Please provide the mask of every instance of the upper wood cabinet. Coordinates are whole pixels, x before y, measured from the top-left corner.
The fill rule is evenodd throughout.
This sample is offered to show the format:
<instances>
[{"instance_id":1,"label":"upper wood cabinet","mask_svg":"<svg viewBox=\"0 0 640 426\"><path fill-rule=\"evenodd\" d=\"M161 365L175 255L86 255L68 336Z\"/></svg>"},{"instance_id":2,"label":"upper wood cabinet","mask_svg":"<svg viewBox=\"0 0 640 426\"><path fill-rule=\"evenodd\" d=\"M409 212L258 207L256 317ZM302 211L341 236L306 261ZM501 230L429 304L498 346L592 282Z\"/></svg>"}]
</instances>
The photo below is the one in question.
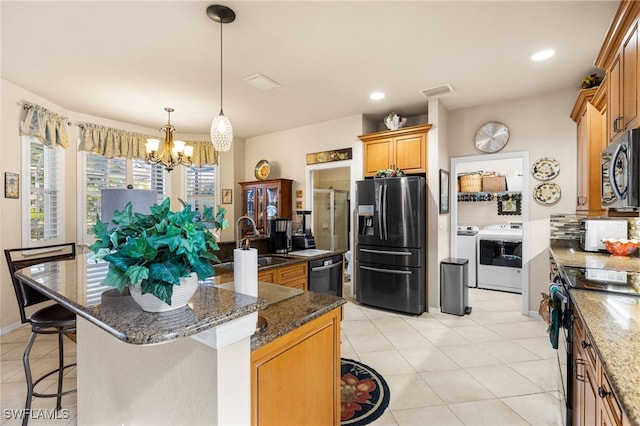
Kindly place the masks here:
<instances>
[{"instance_id":1,"label":"upper wood cabinet","mask_svg":"<svg viewBox=\"0 0 640 426\"><path fill-rule=\"evenodd\" d=\"M420 173L427 173L427 134L432 125L421 125L404 128L367 134L359 136L360 140L364 143L363 152L363 173L365 177L375 176L378 170L390 168L398 168L409 174Z\"/></svg>"},{"instance_id":2,"label":"upper wood cabinet","mask_svg":"<svg viewBox=\"0 0 640 426\"><path fill-rule=\"evenodd\" d=\"M637 93L640 86L640 68L639 35L638 28L640 12L640 2L634 1L622 1L610 26L606 37L595 63L597 67L606 70L607 84L607 104L606 125L607 141L611 142L623 131L640 126L640 98Z\"/></svg>"},{"instance_id":3,"label":"upper wood cabinet","mask_svg":"<svg viewBox=\"0 0 640 426\"><path fill-rule=\"evenodd\" d=\"M577 123L577 197L576 212L589 215L602 215L605 211L601 204L601 177L600 160L601 152L606 146L606 141L603 129L604 116L606 109L600 110L595 105L604 106L604 85L599 88L593 88L580 91L570 117Z\"/></svg>"},{"instance_id":4,"label":"upper wood cabinet","mask_svg":"<svg viewBox=\"0 0 640 426\"><path fill-rule=\"evenodd\" d=\"M258 231L263 235L269 235L268 219L279 218L292 218L292 180L288 179L272 179L270 180L243 182L239 183L242 190L242 214L250 217L255 221ZM253 230L245 225L242 230L242 234L244 235Z\"/></svg>"}]
</instances>

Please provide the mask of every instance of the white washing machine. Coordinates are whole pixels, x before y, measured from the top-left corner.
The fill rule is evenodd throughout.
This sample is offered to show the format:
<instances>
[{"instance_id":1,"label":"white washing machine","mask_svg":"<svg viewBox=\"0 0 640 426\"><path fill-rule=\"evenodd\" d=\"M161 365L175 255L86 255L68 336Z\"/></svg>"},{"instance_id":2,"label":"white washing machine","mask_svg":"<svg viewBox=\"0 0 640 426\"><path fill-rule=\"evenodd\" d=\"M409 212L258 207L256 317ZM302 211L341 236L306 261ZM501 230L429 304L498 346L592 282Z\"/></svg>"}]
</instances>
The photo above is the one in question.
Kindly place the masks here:
<instances>
[{"instance_id":1,"label":"white washing machine","mask_svg":"<svg viewBox=\"0 0 640 426\"><path fill-rule=\"evenodd\" d=\"M457 252L454 257L459 258L465 258L469 260L468 267L468 287L477 287L477 243L476 236L479 231L479 227L475 226L457 226Z\"/></svg>"},{"instance_id":2,"label":"white washing machine","mask_svg":"<svg viewBox=\"0 0 640 426\"><path fill-rule=\"evenodd\" d=\"M488 225L477 233L477 282L479 288L483 288L518 293L522 293L523 282L522 267L522 245L523 231L520 223L505 225Z\"/></svg>"}]
</instances>

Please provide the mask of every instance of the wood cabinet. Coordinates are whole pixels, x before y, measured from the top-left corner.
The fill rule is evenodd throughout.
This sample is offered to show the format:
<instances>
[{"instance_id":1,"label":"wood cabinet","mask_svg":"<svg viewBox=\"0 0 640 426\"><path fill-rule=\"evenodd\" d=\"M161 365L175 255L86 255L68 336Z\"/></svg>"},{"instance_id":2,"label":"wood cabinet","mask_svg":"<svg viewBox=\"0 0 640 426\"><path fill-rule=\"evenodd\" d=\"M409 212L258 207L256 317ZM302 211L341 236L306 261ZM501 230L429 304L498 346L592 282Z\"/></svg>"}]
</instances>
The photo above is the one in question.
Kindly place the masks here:
<instances>
[{"instance_id":1,"label":"wood cabinet","mask_svg":"<svg viewBox=\"0 0 640 426\"><path fill-rule=\"evenodd\" d=\"M273 283L300 289L306 291L308 288L308 262L301 262L291 265L260 271L258 273L258 281Z\"/></svg>"},{"instance_id":2,"label":"wood cabinet","mask_svg":"<svg viewBox=\"0 0 640 426\"><path fill-rule=\"evenodd\" d=\"M623 131L640 126L640 98L637 93L640 86L640 68L639 64L640 56L638 42L638 28L640 12L640 2L630 1L622 1L613 19L601 49L595 62L596 67L606 70L607 86L607 104L606 125L607 141L611 142Z\"/></svg>"},{"instance_id":3,"label":"wood cabinet","mask_svg":"<svg viewBox=\"0 0 640 426\"><path fill-rule=\"evenodd\" d=\"M358 136L363 143L363 173L365 177L375 176L378 170L390 168L398 168L409 174L422 173L427 173L427 134L432 125L421 125Z\"/></svg>"},{"instance_id":4,"label":"wood cabinet","mask_svg":"<svg viewBox=\"0 0 640 426\"><path fill-rule=\"evenodd\" d=\"M575 319L573 325L573 399L572 403L573 409L573 426L609 425L614 426L627 425L628 421L625 417L620 404L612 390L604 371L602 363L589 336L582 320L578 315Z\"/></svg>"},{"instance_id":5,"label":"wood cabinet","mask_svg":"<svg viewBox=\"0 0 640 426\"><path fill-rule=\"evenodd\" d=\"M261 235L269 235L268 219L279 218L292 218L292 180L288 179L272 179L263 181L241 182L240 184L242 192L242 214L250 217L256 222L256 226ZM246 220L246 223L242 225L242 235L250 234L253 231Z\"/></svg>"},{"instance_id":6,"label":"wood cabinet","mask_svg":"<svg viewBox=\"0 0 640 426\"><path fill-rule=\"evenodd\" d=\"M577 195L576 212L589 215L602 215L607 210L602 208L601 201L601 166L600 161L601 152L606 146L603 129L604 116L606 109L600 110L594 105L594 101L604 99L603 92L605 85L600 88L593 88L580 91L570 117L577 123ZM605 102L600 100L599 105L604 107Z\"/></svg>"},{"instance_id":7,"label":"wood cabinet","mask_svg":"<svg viewBox=\"0 0 640 426\"><path fill-rule=\"evenodd\" d=\"M252 425L340 425L340 309L335 309L257 349L251 353L251 385Z\"/></svg>"}]
</instances>

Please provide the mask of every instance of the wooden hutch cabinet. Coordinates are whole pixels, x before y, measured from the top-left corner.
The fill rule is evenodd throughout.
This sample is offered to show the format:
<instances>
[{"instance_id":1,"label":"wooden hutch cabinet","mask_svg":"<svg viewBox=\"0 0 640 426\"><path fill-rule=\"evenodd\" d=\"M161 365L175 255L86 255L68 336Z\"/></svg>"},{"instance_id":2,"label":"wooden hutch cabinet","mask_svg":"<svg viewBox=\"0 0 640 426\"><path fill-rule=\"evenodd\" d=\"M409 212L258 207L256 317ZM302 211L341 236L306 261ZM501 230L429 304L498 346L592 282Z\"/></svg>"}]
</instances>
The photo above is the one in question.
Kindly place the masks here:
<instances>
[{"instance_id":1,"label":"wooden hutch cabinet","mask_svg":"<svg viewBox=\"0 0 640 426\"><path fill-rule=\"evenodd\" d=\"M363 152L363 173L365 177L375 176L378 170L390 168L398 168L409 174L420 173L427 173L427 134L432 125L420 125L410 127L362 135L358 138L364 143Z\"/></svg>"},{"instance_id":2,"label":"wooden hutch cabinet","mask_svg":"<svg viewBox=\"0 0 640 426\"><path fill-rule=\"evenodd\" d=\"M272 179L270 180L243 182L239 183L242 190L242 214L250 217L255 221L258 231L263 235L269 235L268 223L268 219L281 218L292 218L292 180L288 179ZM247 226L249 221L245 221L247 224L243 225L242 231L242 235L245 235L253 230Z\"/></svg>"}]
</instances>

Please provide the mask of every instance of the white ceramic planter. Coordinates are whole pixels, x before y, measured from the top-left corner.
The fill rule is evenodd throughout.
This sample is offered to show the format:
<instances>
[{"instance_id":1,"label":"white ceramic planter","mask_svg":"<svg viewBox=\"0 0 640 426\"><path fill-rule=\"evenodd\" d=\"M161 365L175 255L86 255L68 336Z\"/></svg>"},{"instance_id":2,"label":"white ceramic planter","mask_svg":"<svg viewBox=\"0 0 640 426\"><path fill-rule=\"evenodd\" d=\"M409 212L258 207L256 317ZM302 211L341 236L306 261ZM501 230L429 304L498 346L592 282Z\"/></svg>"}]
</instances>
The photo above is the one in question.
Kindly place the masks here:
<instances>
[{"instance_id":1,"label":"white ceramic planter","mask_svg":"<svg viewBox=\"0 0 640 426\"><path fill-rule=\"evenodd\" d=\"M179 286L173 286L173 293L170 306L166 303L150 293L142 294L140 284L130 288L130 293L135 302L146 312L164 312L178 309L185 306L194 294L198 286L198 276L194 272L190 276L181 278Z\"/></svg>"}]
</instances>

